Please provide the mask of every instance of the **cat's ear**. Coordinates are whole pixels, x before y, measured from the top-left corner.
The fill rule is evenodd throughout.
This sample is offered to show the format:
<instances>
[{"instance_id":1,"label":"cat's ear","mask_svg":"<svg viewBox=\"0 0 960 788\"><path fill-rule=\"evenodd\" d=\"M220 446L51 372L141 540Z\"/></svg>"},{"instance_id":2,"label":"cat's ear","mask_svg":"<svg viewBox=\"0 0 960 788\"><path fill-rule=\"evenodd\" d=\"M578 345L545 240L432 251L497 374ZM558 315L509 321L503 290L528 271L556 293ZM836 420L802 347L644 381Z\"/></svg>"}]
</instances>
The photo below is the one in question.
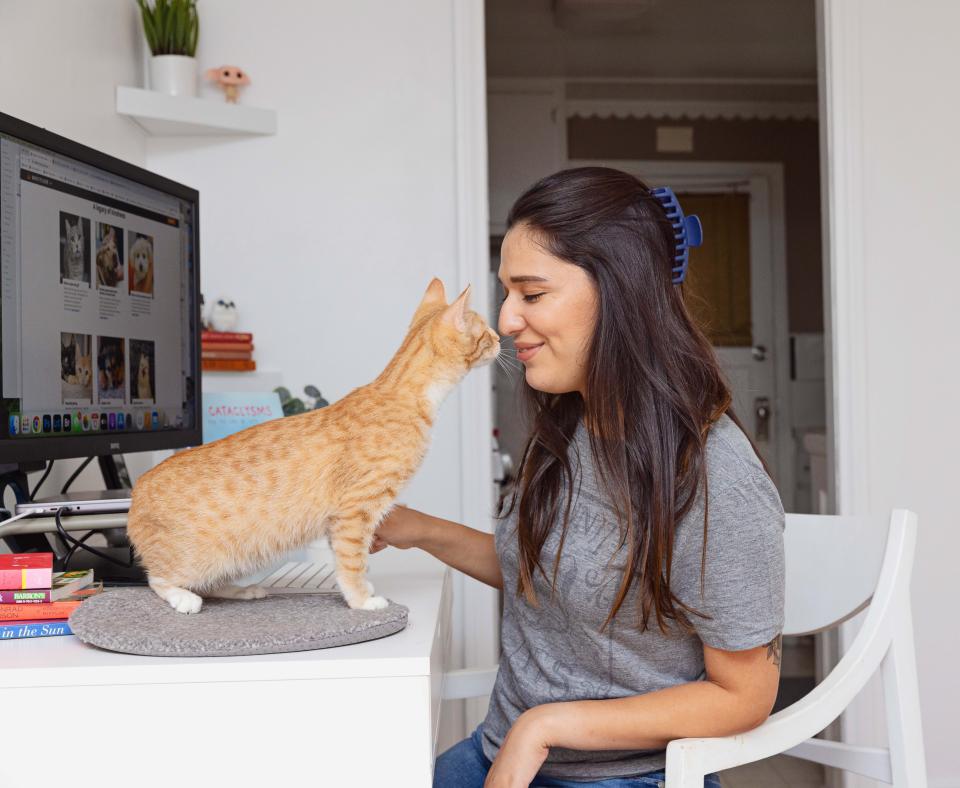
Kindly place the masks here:
<instances>
[{"instance_id":1,"label":"cat's ear","mask_svg":"<svg viewBox=\"0 0 960 788\"><path fill-rule=\"evenodd\" d=\"M442 281L438 278L434 277L429 284L422 300L420 307L429 304L435 305L438 304L446 304L445 288Z\"/></svg>"},{"instance_id":2,"label":"cat's ear","mask_svg":"<svg viewBox=\"0 0 960 788\"><path fill-rule=\"evenodd\" d=\"M469 284L460 295L445 311L442 317L442 320L452 326L457 330L462 332L466 330L466 313L470 295L471 287Z\"/></svg>"},{"instance_id":3,"label":"cat's ear","mask_svg":"<svg viewBox=\"0 0 960 788\"><path fill-rule=\"evenodd\" d=\"M427 289L411 321L411 325L416 324L423 314L425 310L438 306L446 305L446 300L444 286L442 282L439 278L433 278L429 284Z\"/></svg>"}]
</instances>

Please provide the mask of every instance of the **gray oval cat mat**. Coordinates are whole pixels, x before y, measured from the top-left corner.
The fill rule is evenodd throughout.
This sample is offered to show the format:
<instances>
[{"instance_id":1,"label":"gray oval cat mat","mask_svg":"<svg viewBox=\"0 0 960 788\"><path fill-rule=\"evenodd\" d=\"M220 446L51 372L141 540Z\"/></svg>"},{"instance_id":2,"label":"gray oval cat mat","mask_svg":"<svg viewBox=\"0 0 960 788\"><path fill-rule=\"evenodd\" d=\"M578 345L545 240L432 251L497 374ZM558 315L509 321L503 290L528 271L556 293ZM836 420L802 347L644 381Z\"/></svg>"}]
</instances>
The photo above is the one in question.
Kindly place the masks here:
<instances>
[{"instance_id":1,"label":"gray oval cat mat","mask_svg":"<svg viewBox=\"0 0 960 788\"><path fill-rule=\"evenodd\" d=\"M254 600L206 599L198 614L179 614L148 588L118 588L92 597L75 610L68 621L75 635L85 643L109 650L138 655L187 657L206 656L243 656L319 649L368 641L396 633L406 627L408 608L392 602L380 611L351 610L339 594L277 594Z\"/></svg>"}]
</instances>

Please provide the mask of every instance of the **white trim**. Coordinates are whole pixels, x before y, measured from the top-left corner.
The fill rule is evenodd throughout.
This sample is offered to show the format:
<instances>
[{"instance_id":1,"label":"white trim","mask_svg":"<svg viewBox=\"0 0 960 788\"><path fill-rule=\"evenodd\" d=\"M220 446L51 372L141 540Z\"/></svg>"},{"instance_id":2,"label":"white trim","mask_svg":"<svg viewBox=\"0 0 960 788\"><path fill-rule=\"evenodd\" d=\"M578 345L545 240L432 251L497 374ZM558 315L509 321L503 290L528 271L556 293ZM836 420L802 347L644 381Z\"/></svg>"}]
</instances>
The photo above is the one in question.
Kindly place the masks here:
<instances>
[{"instance_id":1,"label":"white trim","mask_svg":"<svg viewBox=\"0 0 960 788\"><path fill-rule=\"evenodd\" d=\"M655 85L764 86L816 86L819 82L814 78L772 78L750 77L667 77L663 76L641 77L579 77L566 76L562 77L489 77L488 85L501 87L519 83L539 84L556 83L561 85L570 84Z\"/></svg>"},{"instance_id":2,"label":"white trim","mask_svg":"<svg viewBox=\"0 0 960 788\"><path fill-rule=\"evenodd\" d=\"M695 100L660 100L656 101L640 100L577 99L565 101L567 117L627 118L684 119L713 119L804 120L817 118L817 102L799 102Z\"/></svg>"},{"instance_id":3,"label":"white trim","mask_svg":"<svg viewBox=\"0 0 960 788\"><path fill-rule=\"evenodd\" d=\"M695 186L697 190L709 190L709 186L723 187L733 181L745 180L753 197L751 208L751 245L768 250L772 261L773 330L776 362L774 373L775 387L774 412L781 415L775 421L777 436L777 463L781 478L781 497L788 512L793 508L795 477L795 449L790 420L792 412L790 393L789 341L785 228L784 176L782 164L762 162L721 162L654 160L612 160L606 161L570 160L568 166L608 166L636 174L644 178L654 177L669 181L673 187ZM755 211L768 211L767 221L759 221ZM764 235L769 225L769 236Z\"/></svg>"},{"instance_id":4,"label":"white trim","mask_svg":"<svg viewBox=\"0 0 960 788\"><path fill-rule=\"evenodd\" d=\"M830 341L825 348L827 358L828 474L832 511L838 514L862 514L869 511L869 479L863 457L869 456L870 448L866 354L866 316L863 290L866 285L863 230L863 186L860 31L863 12L861 4L835 0L819 0L816 5L821 112L821 172L825 308L825 328ZM883 706L878 684L871 683L841 717L841 740L854 743L875 742L883 737ZM850 647L860 622L859 618L839 628L841 656ZM843 772L839 780L848 788L870 785L863 779Z\"/></svg>"},{"instance_id":5,"label":"white trim","mask_svg":"<svg viewBox=\"0 0 960 788\"><path fill-rule=\"evenodd\" d=\"M457 256L460 290L469 282L472 286L472 307L482 315L489 315L489 258L484 0L451 0L453 32L453 73L455 109ZM493 484L491 459L493 422L490 366L485 366L470 373L459 386L461 457L461 522L485 531L493 531ZM466 667L496 663L499 652L499 610L497 592L493 589L455 572L455 617L463 637L463 660ZM468 727L479 713L467 706Z\"/></svg>"},{"instance_id":6,"label":"white trim","mask_svg":"<svg viewBox=\"0 0 960 788\"><path fill-rule=\"evenodd\" d=\"M655 76L651 77L564 77L563 82L570 84L632 84L655 85L716 85L757 86L816 86L818 81L814 78L772 78L750 77L676 77Z\"/></svg>"}]
</instances>

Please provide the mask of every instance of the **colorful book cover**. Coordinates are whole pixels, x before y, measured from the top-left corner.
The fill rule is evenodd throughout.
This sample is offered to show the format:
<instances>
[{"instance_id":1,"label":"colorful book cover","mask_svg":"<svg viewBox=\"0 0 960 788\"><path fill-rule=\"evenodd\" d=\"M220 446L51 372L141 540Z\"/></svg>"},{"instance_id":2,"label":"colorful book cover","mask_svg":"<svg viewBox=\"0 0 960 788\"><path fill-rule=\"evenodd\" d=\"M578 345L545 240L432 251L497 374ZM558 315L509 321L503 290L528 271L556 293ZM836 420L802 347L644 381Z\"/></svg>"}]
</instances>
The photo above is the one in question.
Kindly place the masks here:
<instances>
[{"instance_id":1,"label":"colorful book cover","mask_svg":"<svg viewBox=\"0 0 960 788\"><path fill-rule=\"evenodd\" d=\"M202 369L208 371L256 371L256 362L251 359L202 359Z\"/></svg>"},{"instance_id":2,"label":"colorful book cover","mask_svg":"<svg viewBox=\"0 0 960 788\"><path fill-rule=\"evenodd\" d=\"M241 342L250 343L253 339L252 333L242 332L226 332L204 331L200 334L202 343L215 342Z\"/></svg>"},{"instance_id":3,"label":"colorful book cover","mask_svg":"<svg viewBox=\"0 0 960 788\"><path fill-rule=\"evenodd\" d=\"M246 350L212 350L202 349L202 360L241 359L245 360L252 359L252 351Z\"/></svg>"},{"instance_id":4,"label":"colorful book cover","mask_svg":"<svg viewBox=\"0 0 960 788\"><path fill-rule=\"evenodd\" d=\"M93 582L93 569L53 573L51 587L46 589L0 590L0 604L21 604L46 603L68 598L74 593L87 586Z\"/></svg>"},{"instance_id":5,"label":"colorful book cover","mask_svg":"<svg viewBox=\"0 0 960 788\"><path fill-rule=\"evenodd\" d=\"M7 640L50 636L73 635L72 630L66 619L34 621L0 622L0 640Z\"/></svg>"},{"instance_id":6,"label":"colorful book cover","mask_svg":"<svg viewBox=\"0 0 960 788\"><path fill-rule=\"evenodd\" d=\"M65 600L54 602L35 604L6 604L0 605L0 621L65 619L82 603L79 601Z\"/></svg>"},{"instance_id":7,"label":"colorful book cover","mask_svg":"<svg viewBox=\"0 0 960 788\"><path fill-rule=\"evenodd\" d=\"M203 443L210 443L257 424L283 417L283 411L279 396L276 392L212 392L204 391L202 396L203 412Z\"/></svg>"},{"instance_id":8,"label":"colorful book cover","mask_svg":"<svg viewBox=\"0 0 960 788\"><path fill-rule=\"evenodd\" d=\"M0 590L43 589L49 589L52 584L53 553L16 553L14 554L0 554Z\"/></svg>"},{"instance_id":9,"label":"colorful book cover","mask_svg":"<svg viewBox=\"0 0 960 788\"><path fill-rule=\"evenodd\" d=\"M253 342L202 342L202 349L203 353L215 351L217 352L226 351L241 351L252 352L254 348Z\"/></svg>"}]
</instances>

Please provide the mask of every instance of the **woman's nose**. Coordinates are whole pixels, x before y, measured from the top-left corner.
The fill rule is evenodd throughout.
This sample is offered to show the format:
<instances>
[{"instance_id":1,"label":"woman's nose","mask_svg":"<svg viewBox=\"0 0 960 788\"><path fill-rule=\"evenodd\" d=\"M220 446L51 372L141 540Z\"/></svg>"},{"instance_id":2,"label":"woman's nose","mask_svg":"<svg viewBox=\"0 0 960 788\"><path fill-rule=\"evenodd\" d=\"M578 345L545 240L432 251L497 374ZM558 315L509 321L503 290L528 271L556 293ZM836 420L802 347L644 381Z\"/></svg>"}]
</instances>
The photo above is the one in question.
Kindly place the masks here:
<instances>
[{"instance_id":1,"label":"woman's nose","mask_svg":"<svg viewBox=\"0 0 960 788\"><path fill-rule=\"evenodd\" d=\"M508 299L501 307L498 324L498 330L501 335L511 335L519 333L525 325L520 314L510 304Z\"/></svg>"}]
</instances>

